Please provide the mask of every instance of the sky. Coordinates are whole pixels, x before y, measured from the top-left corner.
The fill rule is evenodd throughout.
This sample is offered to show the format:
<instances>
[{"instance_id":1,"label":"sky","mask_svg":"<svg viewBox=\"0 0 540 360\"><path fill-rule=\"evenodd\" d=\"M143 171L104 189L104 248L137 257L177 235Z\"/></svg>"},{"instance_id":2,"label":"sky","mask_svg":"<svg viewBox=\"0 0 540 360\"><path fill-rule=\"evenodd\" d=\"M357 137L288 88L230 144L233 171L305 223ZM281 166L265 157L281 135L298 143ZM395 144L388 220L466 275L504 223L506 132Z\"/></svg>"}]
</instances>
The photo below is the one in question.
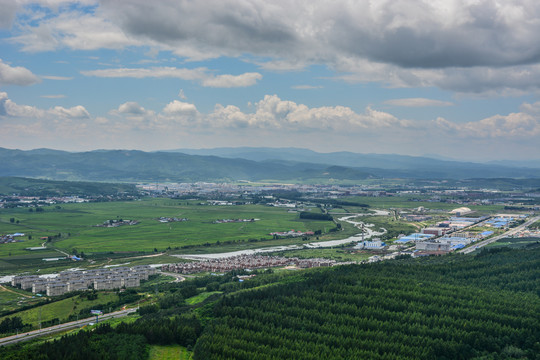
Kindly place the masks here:
<instances>
[{"instance_id":1,"label":"sky","mask_svg":"<svg viewBox=\"0 0 540 360\"><path fill-rule=\"evenodd\" d=\"M252 146L308 148L320 152L348 151L352 152L439 156L461 160L540 159L540 3L536 0L233 0L78 0L0 0L0 147L15 149L49 148L72 151L87 151L97 149L137 149L147 151L195 148Z\"/></svg>"}]
</instances>

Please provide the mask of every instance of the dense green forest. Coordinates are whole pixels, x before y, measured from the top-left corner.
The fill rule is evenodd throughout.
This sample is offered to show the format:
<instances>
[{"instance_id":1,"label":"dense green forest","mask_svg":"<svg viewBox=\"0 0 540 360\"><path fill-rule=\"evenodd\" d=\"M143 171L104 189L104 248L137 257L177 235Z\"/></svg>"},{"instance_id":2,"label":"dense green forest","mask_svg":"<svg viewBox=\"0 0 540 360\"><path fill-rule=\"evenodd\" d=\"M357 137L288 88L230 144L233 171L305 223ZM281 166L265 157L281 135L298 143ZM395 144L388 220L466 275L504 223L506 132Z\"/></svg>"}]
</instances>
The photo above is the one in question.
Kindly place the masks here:
<instances>
[{"instance_id":1,"label":"dense green forest","mask_svg":"<svg viewBox=\"0 0 540 360\"><path fill-rule=\"evenodd\" d=\"M69 355L60 351L62 340L77 343L80 359L87 358L97 344L112 347L108 359L125 359L123 347L130 343L136 356L147 356L140 342L155 345L179 344L193 350L194 359L449 359L540 359L540 247L533 244L525 249L494 248L475 255L453 255L415 259L407 258L365 265L352 265L296 272L259 271L251 280L239 282L237 276L242 273L237 271L221 276L204 276L180 283L163 284L160 289L161 295L158 302L140 308L141 318L134 322L72 336L54 342L33 347L18 346L0 349L0 359L69 359ZM184 300L202 293L212 293L204 301L190 305ZM110 339L117 339L113 345L105 344Z\"/></svg>"},{"instance_id":2,"label":"dense green forest","mask_svg":"<svg viewBox=\"0 0 540 360\"><path fill-rule=\"evenodd\" d=\"M133 335L115 332L109 325L103 325L98 327L92 332L82 331L74 335L64 336L57 340L51 342L47 342L30 348L23 348L16 351L6 351L0 352L0 357L4 360L13 360L17 359L38 360L50 359L61 360L78 360L82 359L95 360L142 360L148 358L148 349L144 337L140 335Z\"/></svg>"},{"instance_id":3,"label":"dense green forest","mask_svg":"<svg viewBox=\"0 0 540 360\"><path fill-rule=\"evenodd\" d=\"M206 329L195 347L195 359L459 359L539 358L540 350L540 303L539 298L540 250L526 251L494 251L475 257L458 256L387 262L371 265L338 267L326 270L307 273L302 280L225 296L215 308L216 321Z\"/></svg>"}]
</instances>

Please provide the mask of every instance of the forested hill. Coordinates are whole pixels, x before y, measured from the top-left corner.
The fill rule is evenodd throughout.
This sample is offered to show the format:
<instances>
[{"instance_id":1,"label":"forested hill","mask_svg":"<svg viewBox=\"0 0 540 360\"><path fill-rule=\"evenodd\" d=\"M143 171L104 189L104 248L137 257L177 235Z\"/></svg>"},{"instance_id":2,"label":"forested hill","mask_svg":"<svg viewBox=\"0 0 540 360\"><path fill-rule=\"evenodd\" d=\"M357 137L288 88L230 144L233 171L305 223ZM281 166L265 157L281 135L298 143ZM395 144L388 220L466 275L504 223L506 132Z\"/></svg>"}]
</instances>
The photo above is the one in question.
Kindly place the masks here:
<instances>
[{"instance_id":1,"label":"forested hill","mask_svg":"<svg viewBox=\"0 0 540 360\"><path fill-rule=\"evenodd\" d=\"M131 150L105 150L75 153L45 149L25 151L4 149L0 148L0 175L5 176L18 176L62 180L119 181L166 181L185 182L208 181L259 180L265 179L282 180L307 180L322 181L334 178L355 180L373 177L370 173L360 169L326 165L299 163L258 162L244 159L231 159L212 156L203 156L164 152L147 152Z\"/></svg>"},{"instance_id":2,"label":"forested hill","mask_svg":"<svg viewBox=\"0 0 540 360\"><path fill-rule=\"evenodd\" d=\"M46 149L41 149L25 151L0 148L0 175L5 176L31 177L58 180L129 182L153 181L192 182L198 181L273 180L319 183L336 180L359 180L373 178L448 179L490 178L527 178L540 179L540 168L514 167L466 162L446 161L411 156L341 153L321 154L307 150L269 151L264 152L265 156L254 150L252 155L260 155L250 157L247 151L235 153L225 152L223 156L189 154L177 152L147 152L132 150L99 150L87 152L69 152Z\"/></svg>"},{"instance_id":3,"label":"forested hill","mask_svg":"<svg viewBox=\"0 0 540 360\"><path fill-rule=\"evenodd\" d=\"M305 274L302 280L226 296L215 308L217 319L202 335L195 348L195 359L464 359L537 359L540 352L540 298L540 248L535 250L491 252L477 257L456 256L424 259L417 261L394 261L362 266L344 266Z\"/></svg>"},{"instance_id":4,"label":"forested hill","mask_svg":"<svg viewBox=\"0 0 540 360\"><path fill-rule=\"evenodd\" d=\"M537 359L540 352L540 247L538 243L520 250L502 248L484 251L478 255L454 255L416 259L408 258L363 265L354 265L294 272L252 271L253 278L240 282L236 276L243 273L237 271L221 276L201 276L181 282L160 285L161 293L157 301L140 307L140 319L114 327L106 326L76 335L66 336L59 341L40 343L35 346L0 347L0 358L7 360L20 359L78 359L80 354L103 353L101 346L107 346L108 359L145 358L147 354L143 345L180 345L193 350L193 360L255 359L260 360L295 359L301 360L382 359ZM191 305L184 299L195 299L205 294L205 301ZM142 291L153 291L153 285Z\"/></svg>"},{"instance_id":5,"label":"forested hill","mask_svg":"<svg viewBox=\"0 0 540 360\"><path fill-rule=\"evenodd\" d=\"M9 196L14 194L22 196L91 196L95 197L118 196L119 194L128 195L137 195L138 191L135 185L131 184L94 182L81 182L59 181L13 177L0 177L0 195Z\"/></svg>"},{"instance_id":6,"label":"forested hill","mask_svg":"<svg viewBox=\"0 0 540 360\"><path fill-rule=\"evenodd\" d=\"M507 161L483 163L478 161L445 159L420 156L413 156L394 154L367 154L348 152L344 151L327 153L320 153L307 149L295 148L236 147L238 148L193 149L179 149L178 152L195 155L210 155L228 158L239 158L257 161L292 161L302 163L331 164L339 166L360 168L381 177L428 178L461 179L466 178L527 177L540 177L540 159L536 161Z\"/></svg>"}]
</instances>

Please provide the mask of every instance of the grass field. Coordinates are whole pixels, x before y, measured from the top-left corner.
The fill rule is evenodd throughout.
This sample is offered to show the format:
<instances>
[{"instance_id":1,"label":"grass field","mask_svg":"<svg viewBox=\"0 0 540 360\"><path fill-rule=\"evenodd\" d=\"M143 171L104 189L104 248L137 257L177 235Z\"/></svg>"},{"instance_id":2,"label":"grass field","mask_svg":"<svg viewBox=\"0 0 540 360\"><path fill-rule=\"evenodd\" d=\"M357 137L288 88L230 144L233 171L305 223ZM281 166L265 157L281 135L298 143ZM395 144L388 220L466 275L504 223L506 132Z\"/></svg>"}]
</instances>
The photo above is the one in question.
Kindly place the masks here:
<instances>
[{"instance_id":1,"label":"grass field","mask_svg":"<svg viewBox=\"0 0 540 360\"><path fill-rule=\"evenodd\" d=\"M276 255L288 257L309 258L323 258L330 259L338 261L360 261L365 260L374 255L374 253L369 251L365 251L356 253L351 253L347 252L340 248L321 248L317 249L309 249L293 250L274 253Z\"/></svg>"},{"instance_id":2,"label":"grass field","mask_svg":"<svg viewBox=\"0 0 540 360\"><path fill-rule=\"evenodd\" d=\"M497 241L486 246L491 248L498 247L524 248L525 247L530 246L534 244L540 244L540 238L536 238L532 237L530 238L505 238Z\"/></svg>"},{"instance_id":3,"label":"grass field","mask_svg":"<svg viewBox=\"0 0 540 360\"><path fill-rule=\"evenodd\" d=\"M150 347L149 360L188 360L192 359L192 352L187 350L186 348L178 345L164 346L152 345Z\"/></svg>"},{"instance_id":4,"label":"grass field","mask_svg":"<svg viewBox=\"0 0 540 360\"><path fill-rule=\"evenodd\" d=\"M28 292L18 289L14 289L10 287L5 287L0 284L0 312L11 311L16 310L24 306L31 305L43 300L34 297L32 293Z\"/></svg>"},{"instance_id":5,"label":"grass field","mask_svg":"<svg viewBox=\"0 0 540 360\"><path fill-rule=\"evenodd\" d=\"M86 308L97 305L104 304L109 302L118 300L118 295L115 293L100 292L98 298L94 300L89 300L81 298L79 295L47 304L27 310L21 311L15 315L21 317L24 323L28 323L35 327L39 327L40 311L41 313L41 321L44 322L57 318L61 320L66 320L71 314L78 314L80 310ZM84 317L89 317L92 315L90 314ZM1 322L4 318L0 318Z\"/></svg>"},{"instance_id":6,"label":"grass field","mask_svg":"<svg viewBox=\"0 0 540 360\"><path fill-rule=\"evenodd\" d=\"M184 246L243 241L266 239L271 239L270 232L285 231L292 229L303 231L329 229L334 226L331 222L298 219L298 213L288 213L286 209L257 205L231 206L221 206L199 205L195 202L175 201L164 199L149 199L141 201L75 204L65 204L59 209L47 206L43 212L30 212L26 209L0 209L0 234L20 232L25 234L25 241L21 243L7 244L0 244L0 259L16 255L27 255L26 247L42 245L40 238L46 236L60 236L52 242L55 247L70 253L75 249L86 253L114 251L148 251L180 248ZM127 225L115 228L95 227L109 219L127 219L140 221L138 225ZM215 219L261 219L253 222L214 224ZM185 217L190 221L180 222L160 223L156 218L161 217ZM10 223L9 218L15 218L19 223ZM33 240L27 240L30 234Z\"/></svg>"},{"instance_id":7,"label":"grass field","mask_svg":"<svg viewBox=\"0 0 540 360\"><path fill-rule=\"evenodd\" d=\"M209 297L215 294L219 294L223 292L220 291L215 291L211 292L204 292L195 296L192 297L185 300L188 305L194 305L199 303L203 301Z\"/></svg>"}]
</instances>

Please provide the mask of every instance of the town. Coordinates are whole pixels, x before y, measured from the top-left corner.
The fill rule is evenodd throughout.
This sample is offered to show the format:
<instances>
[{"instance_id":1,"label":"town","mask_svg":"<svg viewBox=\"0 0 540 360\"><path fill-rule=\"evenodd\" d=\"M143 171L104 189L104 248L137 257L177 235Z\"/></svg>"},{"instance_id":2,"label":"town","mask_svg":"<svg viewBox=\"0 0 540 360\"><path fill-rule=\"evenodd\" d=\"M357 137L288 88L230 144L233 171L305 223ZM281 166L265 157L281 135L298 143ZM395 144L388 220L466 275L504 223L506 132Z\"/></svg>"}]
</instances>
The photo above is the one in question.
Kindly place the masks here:
<instances>
[{"instance_id":1,"label":"town","mask_svg":"<svg viewBox=\"0 0 540 360\"><path fill-rule=\"evenodd\" d=\"M294 257L289 258L274 256L250 255L240 255L219 259L209 259L185 263L168 264L161 267L162 271L179 273L184 274L190 274L204 272L217 272L222 273L240 269L245 270L260 269L276 267L288 267L293 266L297 268L327 267L339 264L334 260L314 258L308 259L301 259Z\"/></svg>"},{"instance_id":2,"label":"town","mask_svg":"<svg viewBox=\"0 0 540 360\"><path fill-rule=\"evenodd\" d=\"M63 271L53 277L33 275L15 275L11 281L11 285L25 290L29 290L35 294L44 292L47 296L57 296L62 295L68 292L79 291L84 291L92 289L97 290L110 290L115 289L139 287L141 280L148 280L149 276L156 275L156 269L147 265L142 265L131 267L116 267L97 269L92 269L81 271Z\"/></svg>"}]
</instances>

